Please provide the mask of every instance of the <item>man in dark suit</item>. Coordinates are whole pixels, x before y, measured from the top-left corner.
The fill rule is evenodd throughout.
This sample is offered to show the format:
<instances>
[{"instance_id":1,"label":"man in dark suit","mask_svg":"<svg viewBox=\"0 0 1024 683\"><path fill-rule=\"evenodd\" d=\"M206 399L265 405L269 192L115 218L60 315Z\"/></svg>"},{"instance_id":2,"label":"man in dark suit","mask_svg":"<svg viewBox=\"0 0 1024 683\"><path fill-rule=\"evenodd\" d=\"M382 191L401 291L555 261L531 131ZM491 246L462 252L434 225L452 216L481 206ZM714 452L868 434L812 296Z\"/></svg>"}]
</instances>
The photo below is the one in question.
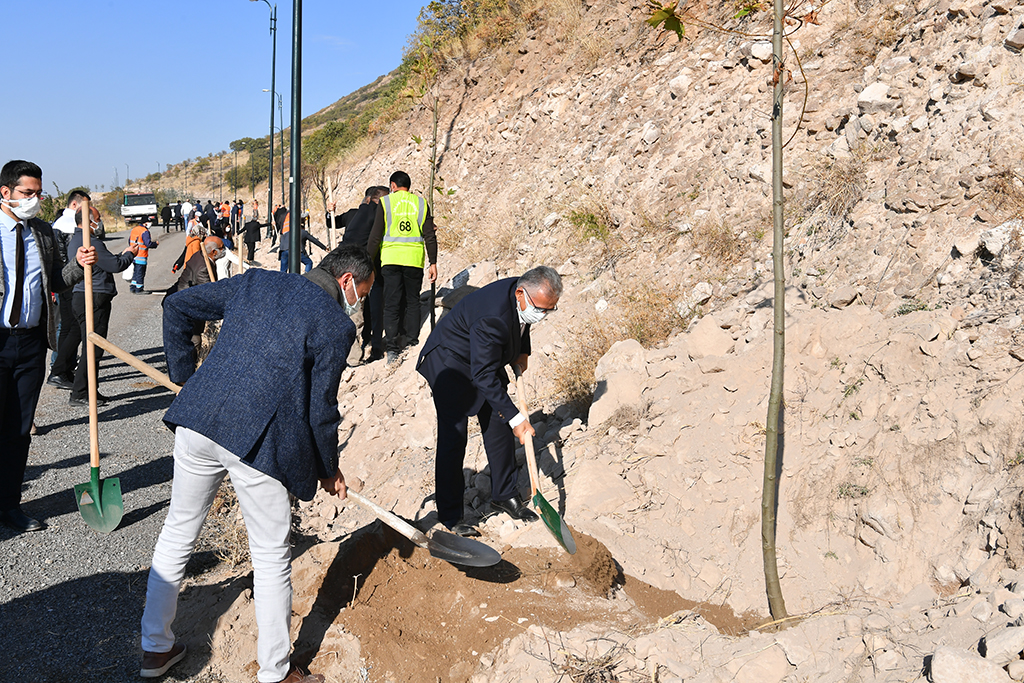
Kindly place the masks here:
<instances>
[{"instance_id":1,"label":"man in dark suit","mask_svg":"<svg viewBox=\"0 0 1024 683\"><path fill-rule=\"evenodd\" d=\"M539 266L516 278L500 280L466 296L437 325L426 341L417 364L417 369L430 385L438 419L435 470L436 502L439 521L454 532L464 536L480 535L478 531L463 520L463 463L467 442L468 416L477 415L491 474L492 508L524 521L536 521L537 515L526 507L519 495L513 436L523 443L535 433L526 416L520 413L507 393L508 377L503 366L513 364L526 371L530 352L530 327L555 310L562 291L561 278L551 267Z\"/></svg>"},{"instance_id":2,"label":"man in dark suit","mask_svg":"<svg viewBox=\"0 0 1024 683\"><path fill-rule=\"evenodd\" d=\"M37 217L42 193L42 170L33 162L13 159L0 169L0 298L2 302L0 326L0 465L0 521L19 532L36 531L45 528L42 523L24 514L20 508L23 483L31 439L30 431L46 368L46 349L56 349L57 308L50 293L66 291L84 278L84 267L96 263L95 247L78 249L66 265L62 264L52 227Z\"/></svg>"},{"instance_id":3,"label":"man in dark suit","mask_svg":"<svg viewBox=\"0 0 1024 683\"><path fill-rule=\"evenodd\" d=\"M184 645L177 643L170 628L185 567L217 489L226 474L230 476L246 523L254 571L255 616L258 628L258 678L262 681L300 681L305 674L289 666L291 601L290 560L291 494L304 501L312 500L318 484L331 494L346 497L345 481L338 464L338 388L356 330L348 315L372 287L373 265L364 250L342 247L332 252L308 276L259 270L174 293L164 303L164 345L170 379L184 386L163 419L175 431L174 474L169 511L154 552L142 625L142 677L159 677L185 656ZM198 371L193 365L192 322L198 320L223 320L216 344Z\"/></svg>"}]
</instances>

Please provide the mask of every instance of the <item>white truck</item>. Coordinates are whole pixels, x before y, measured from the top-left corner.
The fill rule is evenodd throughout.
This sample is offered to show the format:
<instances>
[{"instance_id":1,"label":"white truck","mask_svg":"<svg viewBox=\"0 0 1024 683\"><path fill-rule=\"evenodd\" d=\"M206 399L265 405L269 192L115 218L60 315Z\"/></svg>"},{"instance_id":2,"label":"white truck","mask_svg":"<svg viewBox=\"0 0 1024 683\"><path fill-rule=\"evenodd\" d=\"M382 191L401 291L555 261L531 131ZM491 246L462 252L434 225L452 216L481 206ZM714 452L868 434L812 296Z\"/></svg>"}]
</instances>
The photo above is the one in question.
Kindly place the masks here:
<instances>
[{"instance_id":1,"label":"white truck","mask_svg":"<svg viewBox=\"0 0 1024 683\"><path fill-rule=\"evenodd\" d=\"M138 223L147 220L151 220L156 223L158 215L158 208L154 194L150 193L141 193L139 194L126 194L124 197L124 203L120 208L121 214L126 223Z\"/></svg>"}]
</instances>

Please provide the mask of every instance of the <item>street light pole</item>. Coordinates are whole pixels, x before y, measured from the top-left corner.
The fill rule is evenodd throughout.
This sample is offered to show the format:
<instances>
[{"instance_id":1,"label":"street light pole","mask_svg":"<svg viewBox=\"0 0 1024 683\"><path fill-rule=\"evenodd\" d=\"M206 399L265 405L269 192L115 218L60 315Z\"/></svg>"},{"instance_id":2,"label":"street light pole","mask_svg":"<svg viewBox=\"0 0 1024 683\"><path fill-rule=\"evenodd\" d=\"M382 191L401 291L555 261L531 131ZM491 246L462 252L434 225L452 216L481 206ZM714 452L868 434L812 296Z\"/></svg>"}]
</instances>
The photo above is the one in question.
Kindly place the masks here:
<instances>
[{"instance_id":1,"label":"street light pole","mask_svg":"<svg viewBox=\"0 0 1024 683\"><path fill-rule=\"evenodd\" d=\"M289 272L300 273L300 256L302 229L301 206L301 59L302 33L302 0L293 0L293 31L291 87L292 91L291 114L291 130L290 201L291 220L289 256Z\"/></svg>"},{"instance_id":2,"label":"street light pole","mask_svg":"<svg viewBox=\"0 0 1024 683\"><path fill-rule=\"evenodd\" d=\"M276 84L276 45L277 13L276 4L272 6L268 0L263 0L271 10L271 17L270 32L272 36L272 77L270 93L271 108L270 117L268 168L268 199L266 209L268 220L268 227L272 223L273 176L273 165L274 155L273 144L274 122L274 95ZM252 168L252 158L249 164ZM260 0L249 0L255 2Z\"/></svg>"},{"instance_id":3,"label":"street light pole","mask_svg":"<svg viewBox=\"0 0 1024 683\"><path fill-rule=\"evenodd\" d=\"M284 144L283 121L283 115L282 111L283 101L282 95L278 94L278 112L280 123L279 129L281 136L280 150L281 162L281 203L283 206L285 201L284 196L285 187L284 176Z\"/></svg>"}]
</instances>

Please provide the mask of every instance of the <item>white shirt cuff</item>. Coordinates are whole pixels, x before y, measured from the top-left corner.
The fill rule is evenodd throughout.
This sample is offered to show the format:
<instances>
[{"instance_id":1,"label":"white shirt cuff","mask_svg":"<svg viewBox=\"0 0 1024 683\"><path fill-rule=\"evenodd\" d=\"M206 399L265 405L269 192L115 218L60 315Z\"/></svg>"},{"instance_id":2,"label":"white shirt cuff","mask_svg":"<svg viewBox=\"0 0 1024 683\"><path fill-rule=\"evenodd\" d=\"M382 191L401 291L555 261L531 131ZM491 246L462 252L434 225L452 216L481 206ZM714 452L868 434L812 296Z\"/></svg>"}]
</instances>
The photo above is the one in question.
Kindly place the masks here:
<instances>
[{"instance_id":1,"label":"white shirt cuff","mask_svg":"<svg viewBox=\"0 0 1024 683\"><path fill-rule=\"evenodd\" d=\"M509 426L514 429L527 420L526 416L519 412L509 421Z\"/></svg>"}]
</instances>

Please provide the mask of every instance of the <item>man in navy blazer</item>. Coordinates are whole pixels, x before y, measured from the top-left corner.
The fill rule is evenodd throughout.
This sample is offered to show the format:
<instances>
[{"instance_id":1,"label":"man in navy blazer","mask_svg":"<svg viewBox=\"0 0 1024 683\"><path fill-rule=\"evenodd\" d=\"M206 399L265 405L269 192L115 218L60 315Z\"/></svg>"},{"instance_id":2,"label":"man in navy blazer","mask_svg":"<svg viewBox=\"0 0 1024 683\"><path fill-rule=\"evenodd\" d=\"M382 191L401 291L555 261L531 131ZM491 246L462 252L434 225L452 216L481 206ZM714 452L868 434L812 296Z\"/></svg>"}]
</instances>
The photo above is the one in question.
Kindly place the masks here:
<instances>
[{"instance_id":1,"label":"man in navy blazer","mask_svg":"<svg viewBox=\"0 0 1024 683\"><path fill-rule=\"evenodd\" d=\"M466 296L438 324L427 339L417 363L417 369L430 385L438 418L435 470L436 502L439 521L454 532L466 536L480 535L463 517L463 464L467 442L468 416L477 415L490 468L492 508L521 520L534 521L538 516L526 507L519 495L513 436L523 443L535 434L526 416L521 414L507 393L508 378L503 366L513 364L526 371L530 352L530 327L555 310L562 291L561 279L554 269L539 265L519 277L500 280Z\"/></svg>"},{"instance_id":2,"label":"man in navy blazer","mask_svg":"<svg viewBox=\"0 0 1024 683\"><path fill-rule=\"evenodd\" d=\"M302 500L312 500L318 482L327 492L345 498L347 488L338 464L338 384L357 330L349 318L373 284L373 265L365 249L341 247L327 255L316 269L304 276L261 270L183 290L168 296L164 303L164 345L171 381L185 384L163 419L175 432L174 477L169 511L154 552L142 625L142 677L159 677L186 655L170 628L185 566L225 473L231 478L246 523L254 572L255 615L258 627L258 681L294 683L306 675L289 665L291 600L290 561L291 494ZM223 320L216 344L200 368L194 370L193 321Z\"/></svg>"}]
</instances>

